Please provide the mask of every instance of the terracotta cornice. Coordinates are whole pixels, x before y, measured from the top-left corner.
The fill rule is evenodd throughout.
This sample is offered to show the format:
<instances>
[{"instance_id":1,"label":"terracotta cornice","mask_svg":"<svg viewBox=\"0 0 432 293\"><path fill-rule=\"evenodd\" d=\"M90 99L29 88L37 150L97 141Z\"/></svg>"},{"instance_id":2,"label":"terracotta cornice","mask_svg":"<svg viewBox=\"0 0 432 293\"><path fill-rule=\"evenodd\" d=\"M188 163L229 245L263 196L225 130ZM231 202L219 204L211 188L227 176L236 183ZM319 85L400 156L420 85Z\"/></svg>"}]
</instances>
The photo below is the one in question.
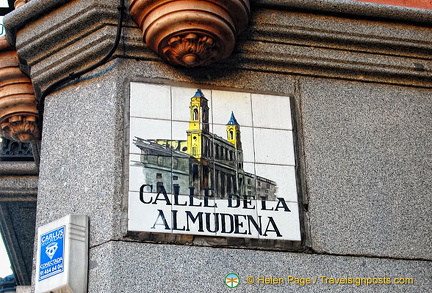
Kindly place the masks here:
<instances>
[{"instance_id":1,"label":"terracotta cornice","mask_svg":"<svg viewBox=\"0 0 432 293\"><path fill-rule=\"evenodd\" d=\"M143 31L143 38L148 47L172 64L190 67L206 65L230 56L234 48L238 34L246 29L250 13L249 0L231 0L227 1L215 0L196 1L192 0L131 0L129 8L131 16Z\"/></svg>"},{"instance_id":2,"label":"terracotta cornice","mask_svg":"<svg viewBox=\"0 0 432 293\"><path fill-rule=\"evenodd\" d=\"M14 7L17 8L21 7L22 6L31 0L16 0L14 3Z\"/></svg>"},{"instance_id":3,"label":"terracotta cornice","mask_svg":"<svg viewBox=\"0 0 432 293\"><path fill-rule=\"evenodd\" d=\"M37 125L38 112L36 108L36 101L32 84L28 76L21 72L16 51L7 41L5 37L0 37L0 120L1 134L6 138L26 143L39 141L39 131Z\"/></svg>"}]
</instances>

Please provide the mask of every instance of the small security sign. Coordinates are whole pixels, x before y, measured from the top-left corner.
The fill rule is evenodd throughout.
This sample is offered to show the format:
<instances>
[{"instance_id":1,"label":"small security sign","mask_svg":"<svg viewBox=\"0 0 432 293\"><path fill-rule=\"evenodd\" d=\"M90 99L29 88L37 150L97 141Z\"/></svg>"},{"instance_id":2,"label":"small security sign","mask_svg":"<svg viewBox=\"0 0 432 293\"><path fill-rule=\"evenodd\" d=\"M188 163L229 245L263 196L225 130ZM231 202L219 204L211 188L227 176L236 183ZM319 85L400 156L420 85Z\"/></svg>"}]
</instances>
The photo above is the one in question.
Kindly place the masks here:
<instances>
[{"instance_id":1,"label":"small security sign","mask_svg":"<svg viewBox=\"0 0 432 293\"><path fill-rule=\"evenodd\" d=\"M63 272L64 270L64 256L65 230L65 226L61 227L42 235L39 240L41 249L40 248L40 252L39 281L46 279Z\"/></svg>"},{"instance_id":2,"label":"small security sign","mask_svg":"<svg viewBox=\"0 0 432 293\"><path fill-rule=\"evenodd\" d=\"M35 293L59 293L64 292L87 293L88 275L88 264L89 220L86 215L67 215L44 225L38 228L37 241L38 246L37 253L35 280Z\"/></svg>"}]
</instances>

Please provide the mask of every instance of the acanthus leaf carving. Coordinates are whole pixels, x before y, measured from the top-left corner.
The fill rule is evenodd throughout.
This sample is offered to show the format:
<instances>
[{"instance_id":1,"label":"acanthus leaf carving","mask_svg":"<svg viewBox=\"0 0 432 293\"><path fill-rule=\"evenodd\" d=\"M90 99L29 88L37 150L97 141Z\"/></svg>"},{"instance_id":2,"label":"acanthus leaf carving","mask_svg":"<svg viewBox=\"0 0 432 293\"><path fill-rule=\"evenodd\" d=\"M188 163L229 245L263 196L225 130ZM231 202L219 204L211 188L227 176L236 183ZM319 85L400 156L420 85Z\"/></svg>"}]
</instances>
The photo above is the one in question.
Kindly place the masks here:
<instances>
[{"instance_id":1,"label":"acanthus leaf carving","mask_svg":"<svg viewBox=\"0 0 432 293\"><path fill-rule=\"evenodd\" d=\"M194 33L186 33L188 34L177 35L170 38L165 47L161 48L169 62L175 65L181 65L189 67L205 65L211 62L216 58L218 47L212 37L206 35Z\"/></svg>"}]
</instances>

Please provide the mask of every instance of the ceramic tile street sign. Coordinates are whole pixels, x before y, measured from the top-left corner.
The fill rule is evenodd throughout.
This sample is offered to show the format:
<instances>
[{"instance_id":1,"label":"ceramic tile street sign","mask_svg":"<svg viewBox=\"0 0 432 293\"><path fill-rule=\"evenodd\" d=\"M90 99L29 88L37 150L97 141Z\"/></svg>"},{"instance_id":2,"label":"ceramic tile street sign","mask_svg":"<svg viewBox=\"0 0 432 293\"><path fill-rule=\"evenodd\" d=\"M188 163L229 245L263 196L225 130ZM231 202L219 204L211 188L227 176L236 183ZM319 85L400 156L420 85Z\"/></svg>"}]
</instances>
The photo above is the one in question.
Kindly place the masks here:
<instances>
[{"instance_id":1,"label":"ceramic tile street sign","mask_svg":"<svg viewBox=\"0 0 432 293\"><path fill-rule=\"evenodd\" d=\"M209 90L140 83L131 83L130 104L128 230L158 233L170 233L299 241L300 233L292 126L291 122L290 99L284 96L264 95L229 91Z\"/></svg>"}]
</instances>

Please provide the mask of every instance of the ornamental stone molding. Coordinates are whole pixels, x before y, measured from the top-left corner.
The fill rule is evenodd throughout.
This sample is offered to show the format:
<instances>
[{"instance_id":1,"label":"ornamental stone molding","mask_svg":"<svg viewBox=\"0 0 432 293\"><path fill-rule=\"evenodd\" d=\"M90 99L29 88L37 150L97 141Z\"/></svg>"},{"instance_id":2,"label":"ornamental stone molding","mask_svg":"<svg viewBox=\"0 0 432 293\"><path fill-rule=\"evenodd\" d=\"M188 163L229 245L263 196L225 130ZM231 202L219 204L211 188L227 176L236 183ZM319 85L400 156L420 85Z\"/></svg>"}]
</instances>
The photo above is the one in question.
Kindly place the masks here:
<instances>
[{"instance_id":1,"label":"ornamental stone molding","mask_svg":"<svg viewBox=\"0 0 432 293\"><path fill-rule=\"evenodd\" d=\"M215 59L220 50L229 51L225 45L221 47L219 39L209 32L204 36L203 30L183 31L175 35L170 35L181 23L167 24L166 30L161 30L160 23L155 21L150 24L151 16L164 7L178 2L187 3L209 3L223 11L230 21L226 22L221 14L209 13L201 10L192 15L210 15L229 28L230 38L222 34L223 39L234 40L240 31L248 27L241 40L236 45L236 54L211 66L192 70L173 69L187 82L191 76L198 76L199 80L204 80L208 77L221 76L240 70L323 77L430 87L432 86L430 57L432 53L432 43L430 35L430 24L432 20L432 10L413 9L347 0L256 0L249 20L247 0L204 1L180 0L165 1L161 0L131 0L126 2L136 22L146 28L145 32L130 18L126 16L123 23L121 43L113 58L150 62L166 75L168 70L160 57L152 52L150 44L155 44L152 49L165 55L175 64L188 64L192 66L203 64L202 55ZM19 8L7 14L4 19L8 40L17 50L21 61L20 68L30 75L37 96L58 80L84 68L107 53L111 48L116 36L119 0L66 1L62 0L31 0ZM159 13L156 19L160 21L184 13L174 12L170 14ZM313 7L318 14L311 13L309 7ZM351 19L347 15L356 15L359 19ZM399 22L399 26L390 26L395 21ZM163 32L170 36L164 40ZM230 9L221 9L224 4ZM235 14L235 7L241 7ZM210 31L217 28L210 26ZM142 40L144 35L147 45Z\"/></svg>"},{"instance_id":2,"label":"ornamental stone molding","mask_svg":"<svg viewBox=\"0 0 432 293\"><path fill-rule=\"evenodd\" d=\"M31 81L19 68L19 63L17 54L14 48L7 42L5 37L0 37L0 119L1 135L9 139L27 143L39 141L39 132L37 123L38 117L38 112L36 107L37 103L35 98L34 91Z\"/></svg>"},{"instance_id":3,"label":"ornamental stone molding","mask_svg":"<svg viewBox=\"0 0 432 293\"><path fill-rule=\"evenodd\" d=\"M188 0L171 1L165 0L131 0L129 9L132 17L143 31L143 38L148 47L170 63L187 67L192 67L206 65L230 56L234 48L237 36L247 27L250 13L249 0L208 0L204 1Z\"/></svg>"}]
</instances>

